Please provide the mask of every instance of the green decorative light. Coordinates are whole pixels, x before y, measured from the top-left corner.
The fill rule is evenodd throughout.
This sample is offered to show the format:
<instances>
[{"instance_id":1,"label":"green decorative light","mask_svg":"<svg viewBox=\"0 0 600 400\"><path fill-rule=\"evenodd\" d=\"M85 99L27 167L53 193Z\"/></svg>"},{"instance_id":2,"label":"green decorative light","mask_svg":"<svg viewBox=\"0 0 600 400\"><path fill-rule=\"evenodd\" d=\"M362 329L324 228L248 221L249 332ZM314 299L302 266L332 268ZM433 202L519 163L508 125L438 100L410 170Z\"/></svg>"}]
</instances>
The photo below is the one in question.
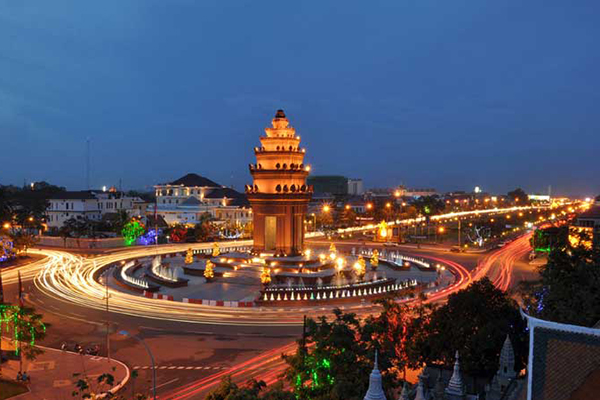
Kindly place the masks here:
<instances>
[{"instance_id":1,"label":"green decorative light","mask_svg":"<svg viewBox=\"0 0 600 400\"><path fill-rule=\"evenodd\" d=\"M145 226L140 222L136 220L132 220L124 226L121 233L125 241L125 244L129 246L135 243L135 242L140 236L144 234L145 230Z\"/></svg>"},{"instance_id":2,"label":"green decorative light","mask_svg":"<svg viewBox=\"0 0 600 400\"><path fill-rule=\"evenodd\" d=\"M6 334L10 332L10 326L13 326L13 338L16 343L23 340L24 336L24 332L29 331L31 337L29 342L30 346L35 346L36 331L36 327L29 322L23 323L23 308L7 304L0 304L0 323L6 324L5 330ZM15 350L15 354L19 356L20 348L18 345ZM46 331L46 326L40 322L43 333Z\"/></svg>"}]
</instances>

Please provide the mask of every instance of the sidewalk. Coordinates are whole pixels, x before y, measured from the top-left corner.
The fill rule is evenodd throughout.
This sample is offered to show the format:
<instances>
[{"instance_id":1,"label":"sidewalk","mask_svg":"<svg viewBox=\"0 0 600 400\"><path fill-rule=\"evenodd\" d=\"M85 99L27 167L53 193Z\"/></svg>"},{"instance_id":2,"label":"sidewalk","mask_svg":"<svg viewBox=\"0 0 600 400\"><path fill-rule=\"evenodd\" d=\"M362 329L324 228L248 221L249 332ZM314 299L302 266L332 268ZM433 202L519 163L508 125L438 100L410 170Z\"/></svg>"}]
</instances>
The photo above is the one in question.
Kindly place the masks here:
<instances>
[{"instance_id":1,"label":"sidewalk","mask_svg":"<svg viewBox=\"0 0 600 400\"><path fill-rule=\"evenodd\" d=\"M130 376L129 368L119 361L113 360L109 363L106 358L83 355L39 346L45 352L37 357L35 361L23 360L23 365L31 379L29 386L29 392L12 398L22 400L54 400L72 398L72 393L76 388L75 383L86 374L91 387L95 390L97 377L105 373L111 374L115 379L115 391L119 389L126 384ZM15 379L19 369L19 360L10 360L2 366L2 374L4 378ZM79 377L74 377L73 373L81 373Z\"/></svg>"}]
</instances>

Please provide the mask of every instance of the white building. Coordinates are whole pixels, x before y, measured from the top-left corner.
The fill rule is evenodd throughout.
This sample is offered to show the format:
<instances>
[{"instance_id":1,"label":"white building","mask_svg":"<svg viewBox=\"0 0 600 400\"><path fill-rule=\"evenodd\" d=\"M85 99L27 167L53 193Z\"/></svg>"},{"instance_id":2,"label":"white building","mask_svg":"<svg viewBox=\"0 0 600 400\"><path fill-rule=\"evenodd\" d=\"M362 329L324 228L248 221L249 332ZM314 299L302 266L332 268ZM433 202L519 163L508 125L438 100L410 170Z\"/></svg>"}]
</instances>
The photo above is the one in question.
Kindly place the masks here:
<instances>
[{"instance_id":1,"label":"white building","mask_svg":"<svg viewBox=\"0 0 600 400\"><path fill-rule=\"evenodd\" d=\"M415 189L407 189L405 193L404 192L404 196L408 197L419 198L421 197L436 196L440 194L434 189L432 188L417 188Z\"/></svg>"},{"instance_id":2,"label":"white building","mask_svg":"<svg viewBox=\"0 0 600 400\"><path fill-rule=\"evenodd\" d=\"M364 192L363 180L359 179L349 178L348 181L348 194L351 195L362 195Z\"/></svg>"},{"instance_id":3,"label":"white building","mask_svg":"<svg viewBox=\"0 0 600 400\"><path fill-rule=\"evenodd\" d=\"M49 228L59 228L68 220L72 218L79 219L85 219L93 221L100 221L105 214L113 213L117 213L124 210L130 215L135 215L134 204L142 202L138 197L126 197L122 193L98 191L88 190L90 191L67 191L58 193L51 199L49 199L49 206L46 211L46 221Z\"/></svg>"},{"instance_id":4,"label":"white building","mask_svg":"<svg viewBox=\"0 0 600 400\"><path fill-rule=\"evenodd\" d=\"M188 174L175 181L155 186L156 204L149 204L145 214L149 216L156 214L161 217L170 225L179 224L194 225L203 219L203 214L208 213L215 219L235 224L245 224L252 221L252 212L244 194L238 192L233 189L222 186L209 179L196 174Z\"/></svg>"}]
</instances>

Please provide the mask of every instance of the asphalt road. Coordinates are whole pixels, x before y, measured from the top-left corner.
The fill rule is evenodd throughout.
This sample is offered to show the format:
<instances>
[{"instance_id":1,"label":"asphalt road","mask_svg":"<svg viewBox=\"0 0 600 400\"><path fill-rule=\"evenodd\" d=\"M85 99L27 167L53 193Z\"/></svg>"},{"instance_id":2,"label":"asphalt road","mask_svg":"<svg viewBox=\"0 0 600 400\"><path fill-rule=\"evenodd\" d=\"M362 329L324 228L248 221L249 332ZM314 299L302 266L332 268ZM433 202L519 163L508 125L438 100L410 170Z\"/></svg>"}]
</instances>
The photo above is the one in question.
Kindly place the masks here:
<instances>
[{"instance_id":1,"label":"asphalt road","mask_svg":"<svg viewBox=\"0 0 600 400\"><path fill-rule=\"evenodd\" d=\"M57 296L49 296L46 291L40 291L31 279L37 274L35 268L21 267L27 301L44 314L44 320L52 325L43 344L52 347L59 347L64 342L86 345L99 344L103 354L107 354L107 316L110 323L110 355L138 371L139 376L134 383L136 391L148 392L152 384L149 358L143 347L132 339L118 334L119 331L125 330L142 338L154 353L157 369L157 388L161 398L200 399L227 374L232 374L236 381L243 382L253 377L262 379L269 383L275 381L285 365L280 358L280 353L295 350L294 341L301 335L301 326L242 326L194 323L155 319L110 312L63 300ZM451 253L446 249L399 247L402 253L441 258L460 264L474 275L483 270L481 260L485 261L490 276L497 277L518 260L509 256L516 250L512 244L496 252L502 255L490 260L490 254ZM16 298L16 279L12 276L5 280L5 294L9 300ZM358 244L341 242L335 245L344 250ZM527 267L520 265L519 274L523 274ZM511 279L509 285L517 280Z\"/></svg>"}]
</instances>

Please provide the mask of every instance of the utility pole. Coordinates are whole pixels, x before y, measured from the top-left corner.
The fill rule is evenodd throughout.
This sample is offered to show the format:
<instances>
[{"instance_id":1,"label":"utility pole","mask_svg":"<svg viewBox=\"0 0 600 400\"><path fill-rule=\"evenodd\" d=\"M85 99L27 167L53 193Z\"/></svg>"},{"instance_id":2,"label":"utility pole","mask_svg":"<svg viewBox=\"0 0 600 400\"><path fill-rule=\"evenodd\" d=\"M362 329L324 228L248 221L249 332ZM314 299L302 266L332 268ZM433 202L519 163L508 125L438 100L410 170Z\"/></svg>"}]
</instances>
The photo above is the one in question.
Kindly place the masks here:
<instances>
[{"instance_id":1,"label":"utility pole","mask_svg":"<svg viewBox=\"0 0 600 400\"><path fill-rule=\"evenodd\" d=\"M460 252L461 246L461 220L459 216L458 223L458 246Z\"/></svg>"},{"instance_id":2,"label":"utility pole","mask_svg":"<svg viewBox=\"0 0 600 400\"><path fill-rule=\"evenodd\" d=\"M105 275L105 283L106 291L105 295L106 299L106 335L107 357L109 364L110 362L110 325L109 302L109 297L108 282L110 273L110 269L107 269Z\"/></svg>"}]
</instances>

